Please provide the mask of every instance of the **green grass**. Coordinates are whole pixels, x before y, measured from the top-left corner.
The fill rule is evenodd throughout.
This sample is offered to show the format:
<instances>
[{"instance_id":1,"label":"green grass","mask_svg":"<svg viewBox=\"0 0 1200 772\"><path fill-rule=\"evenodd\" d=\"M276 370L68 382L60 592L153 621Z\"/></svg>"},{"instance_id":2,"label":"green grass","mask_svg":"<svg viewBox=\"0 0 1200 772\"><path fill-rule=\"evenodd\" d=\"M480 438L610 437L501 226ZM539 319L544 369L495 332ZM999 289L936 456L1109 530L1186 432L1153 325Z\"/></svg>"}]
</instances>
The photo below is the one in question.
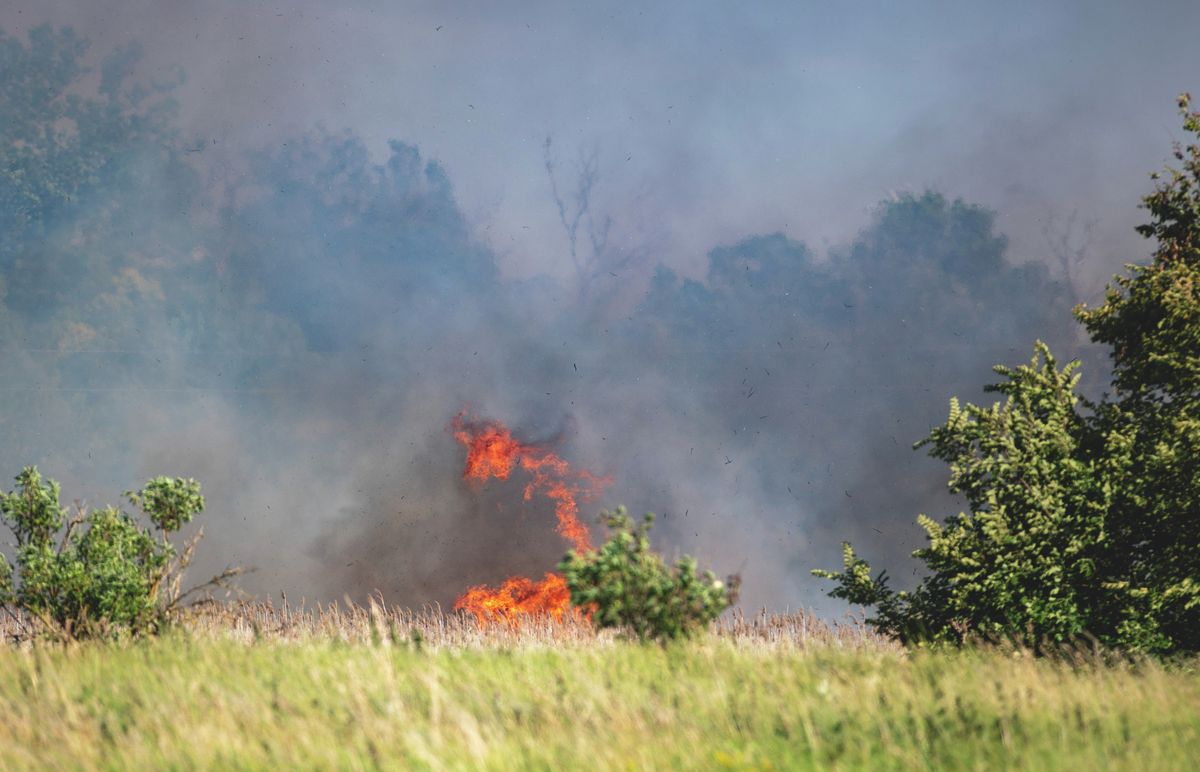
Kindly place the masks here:
<instances>
[{"instance_id":1,"label":"green grass","mask_svg":"<svg viewBox=\"0 0 1200 772\"><path fill-rule=\"evenodd\" d=\"M176 636L130 644L38 645L0 648L0 766L7 768L525 768L1073 768L1186 769L1200 756L1200 673L1188 665L1072 665L992 652L913 653L829 645L803 648L711 637L669 649L616 642L525 647L416 649L405 645L346 643L334 638L247 643L211 636Z\"/></svg>"}]
</instances>

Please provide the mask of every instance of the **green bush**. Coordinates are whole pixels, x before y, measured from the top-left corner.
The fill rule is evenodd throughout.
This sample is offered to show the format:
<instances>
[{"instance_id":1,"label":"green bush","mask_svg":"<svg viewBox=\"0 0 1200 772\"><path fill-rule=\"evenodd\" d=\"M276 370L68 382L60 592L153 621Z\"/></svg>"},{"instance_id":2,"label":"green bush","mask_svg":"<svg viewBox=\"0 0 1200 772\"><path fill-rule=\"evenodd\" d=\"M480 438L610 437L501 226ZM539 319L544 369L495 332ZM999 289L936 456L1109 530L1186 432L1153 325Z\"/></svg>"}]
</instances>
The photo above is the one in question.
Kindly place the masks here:
<instances>
[{"instance_id":1,"label":"green bush","mask_svg":"<svg viewBox=\"0 0 1200 772\"><path fill-rule=\"evenodd\" d=\"M178 551L168 538L205 507L198 482L190 479L160 477L150 480L142 490L125 494L158 531L157 535L114 506L88 511L79 507L71 518L59 502L60 486L55 480L43 479L35 467L26 467L16 479L16 487L11 493L0 493L0 517L15 537L16 571L4 556L0 556L0 603L17 607L38 625L70 637L86 637L123 629L142 632L155 630L180 608L182 600L194 591L181 592L181 581L202 531ZM240 572L230 568L202 586L218 585Z\"/></svg>"},{"instance_id":2,"label":"green bush","mask_svg":"<svg viewBox=\"0 0 1200 772\"><path fill-rule=\"evenodd\" d=\"M610 539L598 549L583 553L569 552L557 568L564 573L573 605L591 613L593 621L599 627L623 628L642 641L674 639L688 635L710 622L736 601L740 578L734 575L722 583L710 570L699 575L696 560L685 555L669 568L659 555L651 551L648 534L654 518L652 512L645 515L643 523L636 527L623 506L614 512L602 512L601 516L610 530Z\"/></svg>"},{"instance_id":3,"label":"green bush","mask_svg":"<svg viewBox=\"0 0 1200 772\"><path fill-rule=\"evenodd\" d=\"M831 595L876 608L871 624L904 640L961 641L969 637L1015 640L1031 647L1092 637L1108 645L1161 654L1200 651L1200 142L1174 148L1183 169L1170 169L1143 203L1152 220L1137 231L1158 243L1152 262L1116 278L1098 309L1076 308L1076 315L1096 342L1109 346L1113 369L1113 393L1092 404L1074 395L1076 362L1060 369L1042 343L1029 366L997 369L1007 380L988 388L1008 398L988 408L951 402L950 418L919 444L950 465L950 490L965 497L970 508L940 525L921 515L930 545L913 553L931 572L913 592L893 592L884 573L872 577L871 567L844 544L844 570L813 572L838 582ZM1186 132L1200 137L1200 113L1190 112L1187 94L1178 100Z\"/></svg>"}]
</instances>

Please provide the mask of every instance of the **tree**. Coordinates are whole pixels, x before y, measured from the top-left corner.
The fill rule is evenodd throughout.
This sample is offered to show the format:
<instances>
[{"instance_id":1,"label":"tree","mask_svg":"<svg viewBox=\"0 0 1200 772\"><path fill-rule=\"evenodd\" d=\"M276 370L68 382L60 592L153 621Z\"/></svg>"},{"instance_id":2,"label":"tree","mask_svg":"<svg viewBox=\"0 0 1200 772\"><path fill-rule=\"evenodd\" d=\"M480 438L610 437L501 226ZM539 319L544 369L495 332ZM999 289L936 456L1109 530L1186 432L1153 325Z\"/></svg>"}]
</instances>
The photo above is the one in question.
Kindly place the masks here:
<instances>
[{"instance_id":1,"label":"tree","mask_svg":"<svg viewBox=\"0 0 1200 772\"><path fill-rule=\"evenodd\" d=\"M0 421L5 440L0 450L0 466L32 457L68 465L66 449L85 445L94 452L93 468L115 473L128 448L111 429L133 402L120 397L130 389L194 384L220 368L193 367L195 349L220 350L212 330L229 325L217 306L216 266L208 258L198 217L203 189L191 161L199 157L181 148L170 91L179 80L138 77L139 46L131 43L93 58L86 40L68 29L40 25L21 38L0 32L0 277L0 336L4 347Z\"/></svg>"},{"instance_id":2,"label":"tree","mask_svg":"<svg viewBox=\"0 0 1200 772\"><path fill-rule=\"evenodd\" d=\"M640 251L613 247L609 241L614 222L610 215L599 217L593 210L593 193L601 178L599 149L585 150L581 147L575 167L575 186L568 198L560 188L556 172L558 166L552 153L552 137L548 135L543 144L544 165L558 217L567 239L570 260L574 269L579 300L583 302L589 301L595 306L604 305L612 291L595 298L593 293L598 281L609 275L614 276L644 256ZM581 226L587 238L586 245L581 243Z\"/></svg>"},{"instance_id":3,"label":"tree","mask_svg":"<svg viewBox=\"0 0 1200 772\"><path fill-rule=\"evenodd\" d=\"M406 318L427 318L453 301L485 308L499 303L489 292L495 284L496 268L486 250L473 241L443 166L422 157L416 147L392 140L385 163L373 163L363 141L351 133L316 132L292 138L277 148L251 153L249 175L230 186L221 221L224 245L217 248L231 275L230 290L248 306L260 304L273 313L299 325L307 345L320 350L344 350L378 342L380 328L394 328Z\"/></svg>"},{"instance_id":4,"label":"tree","mask_svg":"<svg viewBox=\"0 0 1200 772\"><path fill-rule=\"evenodd\" d=\"M1115 496L1108 528L1114 547L1107 570L1116 597L1112 612L1120 637L1154 649L1200 649L1200 113L1189 111L1190 96L1183 93L1177 102L1192 143L1174 146L1174 157L1183 165L1152 176L1158 185L1143 201L1152 221L1137 228L1140 234L1158 242L1151 264L1131 267L1108 288L1104 304L1092 310L1080 306L1076 314L1094 340L1109 346L1113 368L1114 398L1100 407L1096 423L1106 432L1124 432L1130 439L1128 472L1112 482Z\"/></svg>"},{"instance_id":5,"label":"tree","mask_svg":"<svg viewBox=\"0 0 1200 772\"><path fill-rule=\"evenodd\" d=\"M44 24L30 31L27 44L0 31L0 176L0 269L8 283L7 304L37 322L44 321L65 302L106 289L117 272L122 250L97 238L81 241L81 231L106 238L154 223L159 216L177 211L180 196L194 191L194 177L178 157L173 119L176 107L169 95L176 81L148 86L129 82L128 75L142 54L136 43L111 51L101 62L98 86L88 87L87 42L68 28L57 30Z\"/></svg>"},{"instance_id":6,"label":"tree","mask_svg":"<svg viewBox=\"0 0 1200 772\"><path fill-rule=\"evenodd\" d=\"M1088 629L1095 600L1097 564L1105 544L1105 516L1112 503L1112 491L1097 482L1112 470L1101 468L1122 457L1115 447L1097 454L1094 433L1077 411L1077 362L1059 368L1048 348L1039 341L1030 364L1015 368L996 367L1007 380L985 388L1008 397L1004 402L985 408L952 400L948 421L917 445L930 445L932 455L951 465L950 490L965 497L970 508L941 525L923 515L919 519L930 545L914 553L932 572L915 592L892 593L885 574L872 578L869 566L846 544L844 572L814 571L839 583L832 596L880 607L872 621L878 628L908 641L924 639L961 641L966 634L990 639L1015 636L1028 645L1074 640Z\"/></svg>"},{"instance_id":7,"label":"tree","mask_svg":"<svg viewBox=\"0 0 1200 772\"><path fill-rule=\"evenodd\" d=\"M1060 369L1043 343L1028 366L995 369L1008 380L987 388L1008 398L988 408L951 402L949 420L917 445L950 465L950 490L965 497L970 509L939 524L921 515L930 544L912 554L931 571L913 592L897 592L845 543L843 571L813 571L838 583L831 595L877 608L870 623L907 641L1010 638L1034 646L1092 635L1108 644L1157 653L1200 650L1200 143L1174 149L1184 168L1170 170L1144 202L1152 217L1138 232L1158 242L1152 262L1115 279L1100 308L1077 307L1076 314L1095 341L1111 347L1114 394L1094 404L1075 396L1077 362ZM1200 135L1200 114L1189 112L1187 94L1178 100L1186 132Z\"/></svg>"}]
</instances>

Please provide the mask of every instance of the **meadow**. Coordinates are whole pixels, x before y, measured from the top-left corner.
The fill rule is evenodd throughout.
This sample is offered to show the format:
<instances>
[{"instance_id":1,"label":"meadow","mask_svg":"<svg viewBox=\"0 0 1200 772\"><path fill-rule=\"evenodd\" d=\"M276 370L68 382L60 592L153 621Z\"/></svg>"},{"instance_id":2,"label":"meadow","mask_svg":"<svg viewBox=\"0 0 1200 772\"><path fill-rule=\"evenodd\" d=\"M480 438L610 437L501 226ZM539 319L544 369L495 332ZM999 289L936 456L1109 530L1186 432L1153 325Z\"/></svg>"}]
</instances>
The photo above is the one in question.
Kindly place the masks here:
<instances>
[{"instance_id":1,"label":"meadow","mask_svg":"<svg viewBox=\"0 0 1200 772\"><path fill-rule=\"evenodd\" d=\"M1200 671L1195 660L1168 662L1107 657L1081 651L1047 659L1012 650L906 650L855 623L831 625L805 614L725 618L697 639L667 646L635 644L577 622L532 621L519 628L481 627L471 618L430 609L420 613L341 605L311 610L247 604L209 609L166 635L137 640L81 643L15 642L0 648L0 766L6 769L134 768L545 769L577 768L786 769L928 768L943 769L1187 769L1200 752Z\"/></svg>"}]
</instances>

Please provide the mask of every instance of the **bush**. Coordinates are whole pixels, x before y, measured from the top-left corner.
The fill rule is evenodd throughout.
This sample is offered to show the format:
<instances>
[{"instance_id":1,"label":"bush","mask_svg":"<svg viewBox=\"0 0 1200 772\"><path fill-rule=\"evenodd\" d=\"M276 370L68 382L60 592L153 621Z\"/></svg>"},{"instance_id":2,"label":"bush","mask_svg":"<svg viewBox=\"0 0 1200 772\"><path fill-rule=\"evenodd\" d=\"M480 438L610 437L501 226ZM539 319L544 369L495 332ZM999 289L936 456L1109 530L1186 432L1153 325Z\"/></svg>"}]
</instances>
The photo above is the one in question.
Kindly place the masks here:
<instances>
[{"instance_id":1,"label":"bush","mask_svg":"<svg viewBox=\"0 0 1200 772\"><path fill-rule=\"evenodd\" d=\"M591 614L593 622L600 627L624 628L642 641L674 639L686 636L710 622L736 601L740 578L734 575L721 583L710 570L699 575L696 560L684 555L670 569L658 554L651 551L648 534L655 515L646 514L642 525L636 527L623 506L613 512L602 512L601 516L610 530L610 539L598 549L583 553L569 552L557 568L564 573L573 605Z\"/></svg>"},{"instance_id":2,"label":"bush","mask_svg":"<svg viewBox=\"0 0 1200 772\"><path fill-rule=\"evenodd\" d=\"M26 467L16 479L16 489L0 496L0 517L16 538L16 571L4 556L0 556L0 603L15 606L44 628L72 637L87 637L124 629L139 632L155 631L181 607L182 600L200 588L181 592L181 581L203 531L178 551L168 538L205 507L198 482L190 479L160 477L150 480L142 490L125 494L158 531L157 535L114 506L88 511L80 507L68 521L67 512L60 504L60 486L56 481L42 478L36 467ZM215 587L240 572L229 568L200 587Z\"/></svg>"},{"instance_id":3,"label":"bush","mask_svg":"<svg viewBox=\"0 0 1200 772\"><path fill-rule=\"evenodd\" d=\"M1029 646L1093 637L1108 645L1160 654L1200 651L1200 142L1174 148L1183 169L1169 169L1143 203L1152 220L1137 231L1158 243L1152 262L1116 278L1098 309L1076 308L1076 315L1096 342L1110 346L1114 392L1097 403L1082 402L1074 393L1076 362L1060 370L1041 343L1030 366L996 370L1008 380L988 388L1006 395L1008 401L988 407L951 405L949 420L920 443L951 467L950 491L963 495L971 508L940 525L922 515L930 546L913 553L931 572L912 592L893 592L884 573L872 577L870 566L844 544L844 571L814 571L837 582L832 596L877 608L871 624L904 640L1014 639ZM1179 97L1185 131L1200 137L1200 113L1189 112L1189 96Z\"/></svg>"}]
</instances>

